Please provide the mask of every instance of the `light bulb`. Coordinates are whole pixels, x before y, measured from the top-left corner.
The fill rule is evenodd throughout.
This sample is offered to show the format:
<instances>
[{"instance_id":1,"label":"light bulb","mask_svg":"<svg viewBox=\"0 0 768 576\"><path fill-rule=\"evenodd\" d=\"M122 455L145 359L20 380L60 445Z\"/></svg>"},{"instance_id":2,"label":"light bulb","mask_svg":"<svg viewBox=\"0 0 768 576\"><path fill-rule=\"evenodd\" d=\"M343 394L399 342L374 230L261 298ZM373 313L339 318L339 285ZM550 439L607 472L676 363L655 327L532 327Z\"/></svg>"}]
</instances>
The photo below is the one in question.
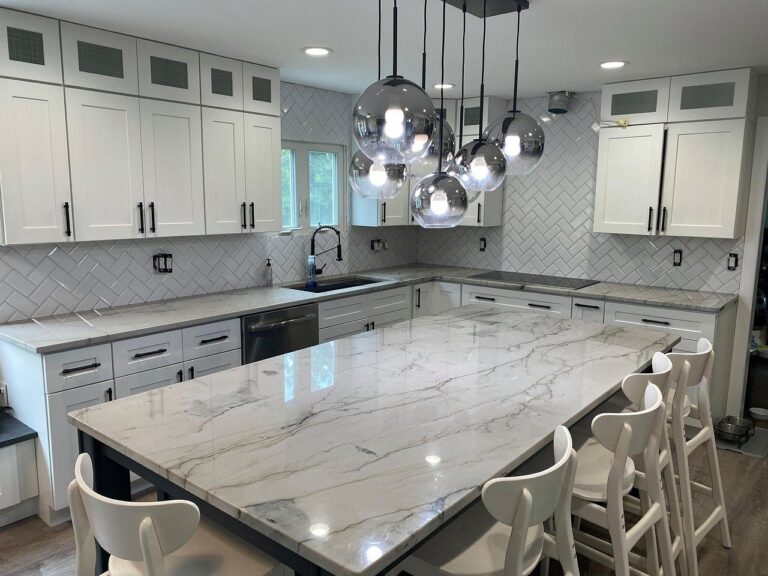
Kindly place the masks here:
<instances>
[{"instance_id":1,"label":"light bulb","mask_svg":"<svg viewBox=\"0 0 768 576\"><path fill-rule=\"evenodd\" d=\"M504 144L503 148L504 154L509 158L518 157L521 151L521 141L520 136L515 134L516 135L508 135L504 137Z\"/></svg>"},{"instance_id":2,"label":"light bulb","mask_svg":"<svg viewBox=\"0 0 768 576\"><path fill-rule=\"evenodd\" d=\"M373 162L369 174L369 180L372 185L377 187L382 186L386 183L387 179L387 174L384 165L378 162Z\"/></svg>"},{"instance_id":3,"label":"light bulb","mask_svg":"<svg viewBox=\"0 0 768 576\"><path fill-rule=\"evenodd\" d=\"M472 177L478 180L483 180L488 177L489 173L489 168L487 163L484 157L475 157L470 164L470 170L472 174Z\"/></svg>"},{"instance_id":4,"label":"light bulb","mask_svg":"<svg viewBox=\"0 0 768 576\"><path fill-rule=\"evenodd\" d=\"M398 108L388 108L385 113L385 118L384 133L389 138L399 138L403 135L405 130L404 123L405 115L402 109Z\"/></svg>"},{"instance_id":5,"label":"light bulb","mask_svg":"<svg viewBox=\"0 0 768 576\"><path fill-rule=\"evenodd\" d=\"M420 134L415 136L414 141L412 147L412 152L417 152L421 151L425 149L429 138L424 134Z\"/></svg>"},{"instance_id":6,"label":"light bulb","mask_svg":"<svg viewBox=\"0 0 768 576\"><path fill-rule=\"evenodd\" d=\"M447 213L449 208L448 198L446 192L442 190L435 190L431 196L430 208L432 213L437 216L441 216Z\"/></svg>"}]
</instances>

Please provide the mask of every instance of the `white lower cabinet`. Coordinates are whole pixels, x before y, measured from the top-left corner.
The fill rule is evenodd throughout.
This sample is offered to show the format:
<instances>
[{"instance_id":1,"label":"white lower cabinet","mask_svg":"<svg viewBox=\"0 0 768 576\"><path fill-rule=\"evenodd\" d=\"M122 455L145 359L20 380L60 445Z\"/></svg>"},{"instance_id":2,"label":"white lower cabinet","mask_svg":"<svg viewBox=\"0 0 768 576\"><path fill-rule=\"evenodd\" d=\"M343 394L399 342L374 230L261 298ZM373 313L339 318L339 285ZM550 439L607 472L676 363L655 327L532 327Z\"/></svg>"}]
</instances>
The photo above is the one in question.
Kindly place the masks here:
<instances>
[{"instance_id":1,"label":"white lower cabinet","mask_svg":"<svg viewBox=\"0 0 768 576\"><path fill-rule=\"evenodd\" d=\"M463 285L461 299L462 305L473 304L483 304L502 307L518 308L522 311L533 312L564 318L571 318L571 298L563 296L537 293L520 290L514 290L467 285Z\"/></svg>"},{"instance_id":2,"label":"white lower cabinet","mask_svg":"<svg viewBox=\"0 0 768 576\"><path fill-rule=\"evenodd\" d=\"M20 503L38 494L38 487L36 467L36 452L35 439L25 441L0 448L0 511ZM9 520L0 519L0 526L7 524ZM14 521L11 516L10 521Z\"/></svg>"},{"instance_id":3,"label":"white lower cabinet","mask_svg":"<svg viewBox=\"0 0 768 576\"><path fill-rule=\"evenodd\" d=\"M437 314L461 306L461 284L442 282L437 281L419 284L413 286L413 318Z\"/></svg>"},{"instance_id":4,"label":"white lower cabinet","mask_svg":"<svg viewBox=\"0 0 768 576\"><path fill-rule=\"evenodd\" d=\"M364 332L368 331L369 322L355 321L335 325L325 328L321 328L319 331L319 343L324 343Z\"/></svg>"},{"instance_id":5,"label":"white lower cabinet","mask_svg":"<svg viewBox=\"0 0 768 576\"><path fill-rule=\"evenodd\" d=\"M320 343L371 330L412 317L411 302L412 287L408 286L399 288L368 293L355 296L322 302L318 305L319 321L318 319Z\"/></svg>"},{"instance_id":6,"label":"white lower cabinet","mask_svg":"<svg viewBox=\"0 0 768 576\"><path fill-rule=\"evenodd\" d=\"M74 477L74 471L75 461L79 452L78 444L77 429L68 422L67 417L68 413L102 403L111 399L114 393L115 382L111 380L47 395L47 411L49 423L51 471L52 481L52 507L55 511L68 507L67 492L67 486Z\"/></svg>"},{"instance_id":7,"label":"white lower cabinet","mask_svg":"<svg viewBox=\"0 0 768 576\"><path fill-rule=\"evenodd\" d=\"M571 315L573 319L602 323L604 322L605 303L601 300L583 299L573 298L572 309L572 313Z\"/></svg>"},{"instance_id":8,"label":"white lower cabinet","mask_svg":"<svg viewBox=\"0 0 768 576\"><path fill-rule=\"evenodd\" d=\"M195 359L189 361L185 361L183 365L184 379L193 379L236 367L242 365L241 349L231 351Z\"/></svg>"},{"instance_id":9,"label":"white lower cabinet","mask_svg":"<svg viewBox=\"0 0 768 576\"><path fill-rule=\"evenodd\" d=\"M428 316L433 314L432 307L432 299L434 288L434 282L428 282L415 285L413 287L412 305L413 309L412 314L413 318L418 318L424 316Z\"/></svg>"},{"instance_id":10,"label":"white lower cabinet","mask_svg":"<svg viewBox=\"0 0 768 576\"><path fill-rule=\"evenodd\" d=\"M121 377L115 378L115 397L118 399L170 385L182 381L184 375L182 363L172 365L145 371Z\"/></svg>"}]
</instances>

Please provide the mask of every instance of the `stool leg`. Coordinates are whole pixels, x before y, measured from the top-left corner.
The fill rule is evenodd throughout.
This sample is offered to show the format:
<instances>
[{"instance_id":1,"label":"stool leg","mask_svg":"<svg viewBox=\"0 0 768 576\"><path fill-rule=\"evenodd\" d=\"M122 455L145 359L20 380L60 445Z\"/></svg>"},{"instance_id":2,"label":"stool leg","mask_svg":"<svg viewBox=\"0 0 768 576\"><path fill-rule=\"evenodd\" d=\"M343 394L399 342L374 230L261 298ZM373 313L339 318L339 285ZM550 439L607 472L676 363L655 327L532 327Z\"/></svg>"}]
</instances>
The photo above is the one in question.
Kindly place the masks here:
<instances>
[{"instance_id":1,"label":"stool leg","mask_svg":"<svg viewBox=\"0 0 768 576\"><path fill-rule=\"evenodd\" d=\"M680 573L684 576L688 574L688 570L685 546L685 541L680 506L672 462L672 454L669 443L668 436L665 441L667 454L669 455L669 460L663 471L663 486L669 510L671 530L675 537L679 539L681 547L678 558Z\"/></svg>"},{"instance_id":2,"label":"stool leg","mask_svg":"<svg viewBox=\"0 0 768 576\"><path fill-rule=\"evenodd\" d=\"M691 482L687 454L686 441L682 422L673 422L673 441L675 446L680 492L682 503L682 518L686 557L690 576L699 576L695 540L695 529L693 511Z\"/></svg>"},{"instance_id":3,"label":"stool leg","mask_svg":"<svg viewBox=\"0 0 768 576\"><path fill-rule=\"evenodd\" d=\"M661 484L661 478L656 465L655 470L647 472L648 495L652 503L658 504L661 510L661 519L657 524L659 529L658 542L662 565L665 576L674 576L675 574L673 550L667 514L667 508ZM651 556L649 553L648 557L650 560ZM653 529L648 532L655 532Z\"/></svg>"},{"instance_id":4,"label":"stool leg","mask_svg":"<svg viewBox=\"0 0 768 576\"><path fill-rule=\"evenodd\" d=\"M712 427L710 425L709 432L709 438L706 442L710 473L713 490L713 497L717 506L722 510L722 518L720 522L721 541L723 546L727 548L731 548L731 543L724 496L715 439Z\"/></svg>"},{"instance_id":5,"label":"stool leg","mask_svg":"<svg viewBox=\"0 0 768 576\"><path fill-rule=\"evenodd\" d=\"M645 572L651 576L659 576L659 562L656 532L655 527L652 527L646 531L644 537L646 548L646 566ZM644 516L651 507L651 500L648 494L643 491L640 492L641 511Z\"/></svg>"},{"instance_id":6,"label":"stool leg","mask_svg":"<svg viewBox=\"0 0 768 576\"><path fill-rule=\"evenodd\" d=\"M623 510L621 508L608 511L608 529L611 539L613 551L614 569L616 576L630 576L629 555L628 544L626 538L625 524Z\"/></svg>"}]
</instances>

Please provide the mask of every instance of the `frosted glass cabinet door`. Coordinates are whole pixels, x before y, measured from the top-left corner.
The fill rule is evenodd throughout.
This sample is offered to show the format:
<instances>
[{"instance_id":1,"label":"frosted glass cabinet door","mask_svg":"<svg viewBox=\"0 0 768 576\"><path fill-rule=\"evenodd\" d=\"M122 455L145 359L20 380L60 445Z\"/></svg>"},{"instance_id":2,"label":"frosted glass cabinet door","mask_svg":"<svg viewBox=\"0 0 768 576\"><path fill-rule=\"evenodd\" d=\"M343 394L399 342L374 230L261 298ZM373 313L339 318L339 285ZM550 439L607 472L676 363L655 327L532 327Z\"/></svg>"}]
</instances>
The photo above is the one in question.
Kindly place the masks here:
<instances>
[{"instance_id":1,"label":"frosted glass cabinet door","mask_svg":"<svg viewBox=\"0 0 768 576\"><path fill-rule=\"evenodd\" d=\"M144 236L143 190L139 100L135 97L66 88L67 112L73 200L79 241L126 239Z\"/></svg>"},{"instance_id":2,"label":"frosted glass cabinet door","mask_svg":"<svg viewBox=\"0 0 768 576\"><path fill-rule=\"evenodd\" d=\"M243 67L243 102L245 111L276 116L280 116L280 78L278 69L244 62Z\"/></svg>"},{"instance_id":3,"label":"frosted glass cabinet door","mask_svg":"<svg viewBox=\"0 0 768 576\"><path fill-rule=\"evenodd\" d=\"M139 39L137 43L139 86L139 94L146 97L159 98L196 104L200 103L199 52L160 43Z\"/></svg>"},{"instance_id":4,"label":"frosted glass cabinet door","mask_svg":"<svg viewBox=\"0 0 768 576\"><path fill-rule=\"evenodd\" d=\"M2 202L2 242L6 244L22 244L73 241L71 203L64 97L64 89L59 86L5 79L0 81L0 187Z\"/></svg>"},{"instance_id":5,"label":"frosted glass cabinet door","mask_svg":"<svg viewBox=\"0 0 768 576\"><path fill-rule=\"evenodd\" d=\"M144 194L147 212L146 236L170 236L203 235L205 231L205 206L203 188L202 128L200 106L152 100L140 99Z\"/></svg>"},{"instance_id":6,"label":"frosted glass cabinet door","mask_svg":"<svg viewBox=\"0 0 768 576\"><path fill-rule=\"evenodd\" d=\"M282 209L280 156L281 152L281 137L280 118L246 113L244 119L245 165L248 232L279 232L282 228Z\"/></svg>"},{"instance_id":7,"label":"frosted glass cabinet door","mask_svg":"<svg viewBox=\"0 0 768 576\"><path fill-rule=\"evenodd\" d=\"M610 121L628 120L631 125L663 123L667 121L670 91L670 77L610 84L604 85L602 89L601 108L601 120Z\"/></svg>"},{"instance_id":8,"label":"frosted glass cabinet door","mask_svg":"<svg viewBox=\"0 0 768 576\"><path fill-rule=\"evenodd\" d=\"M0 75L46 82L62 83L62 76L58 21L39 16L0 8Z\"/></svg>"},{"instance_id":9,"label":"frosted glass cabinet door","mask_svg":"<svg viewBox=\"0 0 768 576\"><path fill-rule=\"evenodd\" d=\"M671 124L668 129L662 204L661 232L671 236L681 236L719 238L736 238L743 235L743 206L752 152L746 148L746 143L752 141L753 124L747 119Z\"/></svg>"},{"instance_id":10,"label":"frosted glass cabinet door","mask_svg":"<svg viewBox=\"0 0 768 576\"><path fill-rule=\"evenodd\" d=\"M211 106L236 110L243 110L243 62L209 54L200 53L200 76L202 105Z\"/></svg>"},{"instance_id":11,"label":"frosted glass cabinet door","mask_svg":"<svg viewBox=\"0 0 768 576\"><path fill-rule=\"evenodd\" d=\"M753 117L755 112L756 92L757 84L754 72L749 68L679 76L671 78L669 122L724 119L744 117Z\"/></svg>"},{"instance_id":12,"label":"frosted glass cabinet door","mask_svg":"<svg viewBox=\"0 0 768 576\"><path fill-rule=\"evenodd\" d=\"M664 140L664 124L630 126L626 128L612 127L600 129L593 232L647 235L655 234Z\"/></svg>"}]
</instances>

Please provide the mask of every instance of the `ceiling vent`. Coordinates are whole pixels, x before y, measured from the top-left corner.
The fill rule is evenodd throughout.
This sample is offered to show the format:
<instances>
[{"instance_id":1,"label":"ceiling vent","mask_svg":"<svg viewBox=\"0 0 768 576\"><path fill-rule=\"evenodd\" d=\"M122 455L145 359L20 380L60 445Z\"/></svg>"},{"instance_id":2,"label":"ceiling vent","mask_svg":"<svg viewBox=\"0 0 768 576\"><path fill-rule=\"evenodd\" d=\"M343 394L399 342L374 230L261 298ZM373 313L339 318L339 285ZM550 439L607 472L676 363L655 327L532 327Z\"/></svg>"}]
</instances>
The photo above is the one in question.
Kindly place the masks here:
<instances>
[{"instance_id":1,"label":"ceiling vent","mask_svg":"<svg viewBox=\"0 0 768 576\"><path fill-rule=\"evenodd\" d=\"M569 91L558 91L549 93L549 99L548 112L555 115L564 114L570 111L570 106L574 93Z\"/></svg>"}]
</instances>

